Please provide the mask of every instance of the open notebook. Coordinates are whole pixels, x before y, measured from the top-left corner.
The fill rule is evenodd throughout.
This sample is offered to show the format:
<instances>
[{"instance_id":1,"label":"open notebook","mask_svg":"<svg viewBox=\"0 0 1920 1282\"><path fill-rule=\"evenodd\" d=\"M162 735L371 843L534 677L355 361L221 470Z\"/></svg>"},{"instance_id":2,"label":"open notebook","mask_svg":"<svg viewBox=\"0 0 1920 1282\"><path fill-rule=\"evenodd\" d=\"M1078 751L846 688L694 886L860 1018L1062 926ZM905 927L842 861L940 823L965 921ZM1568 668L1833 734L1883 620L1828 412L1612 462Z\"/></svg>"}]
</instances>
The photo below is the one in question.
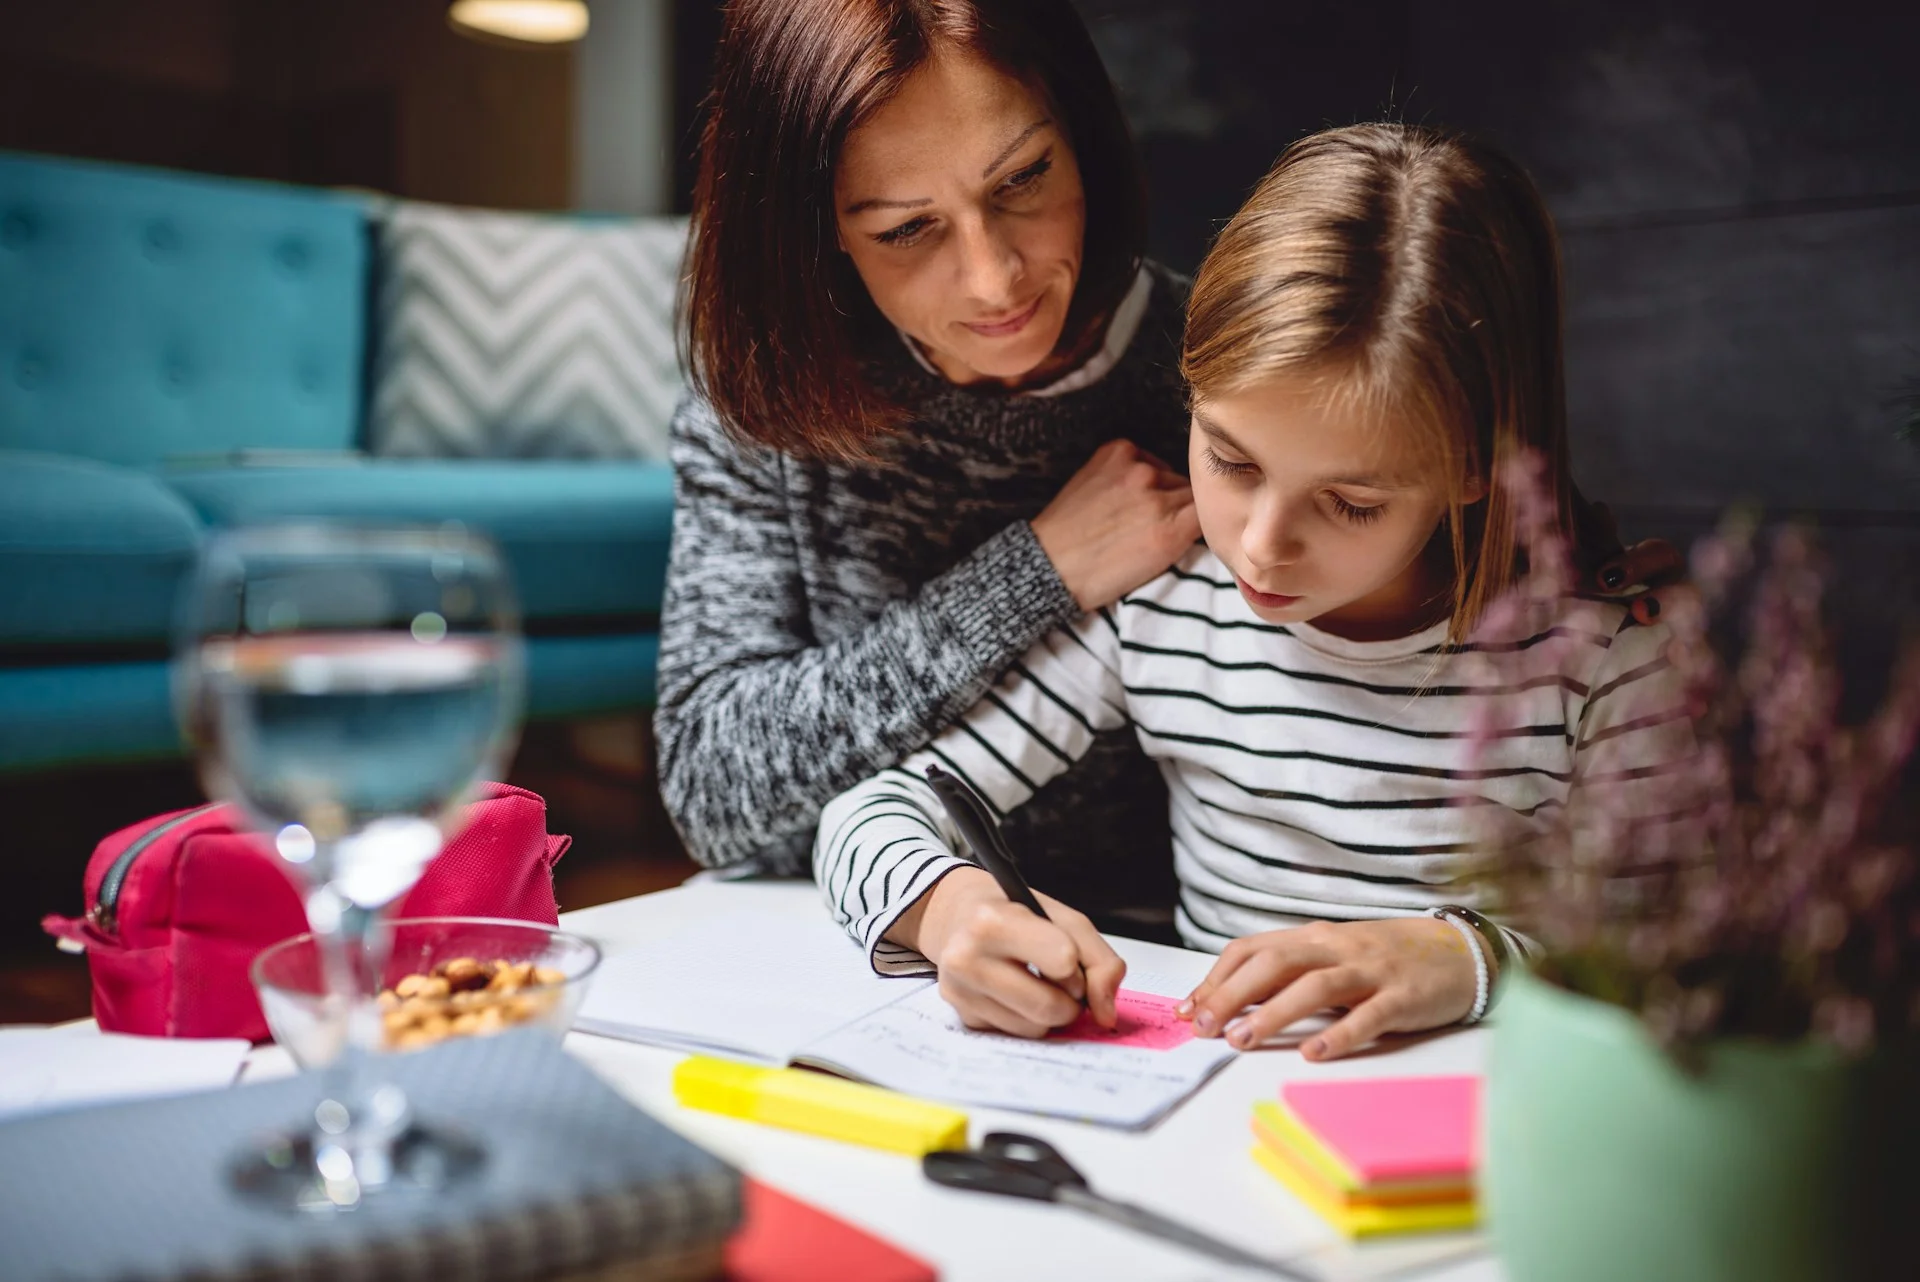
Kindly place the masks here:
<instances>
[{"instance_id":1,"label":"open notebook","mask_svg":"<svg viewBox=\"0 0 1920 1282\"><path fill-rule=\"evenodd\" d=\"M939 995L933 980L877 977L860 951L826 916L792 917L752 907L697 916L673 934L606 958L574 1024L578 1030L678 1049L764 1063L808 1065L924 1098L1045 1114L1133 1129L1150 1126L1232 1058L1233 1050L1221 1041L1191 1039L1166 1023L1169 1003L1153 994L1184 994L1198 977L1129 972L1123 995L1123 1038L1057 1036L1041 1042L966 1029Z\"/></svg>"}]
</instances>

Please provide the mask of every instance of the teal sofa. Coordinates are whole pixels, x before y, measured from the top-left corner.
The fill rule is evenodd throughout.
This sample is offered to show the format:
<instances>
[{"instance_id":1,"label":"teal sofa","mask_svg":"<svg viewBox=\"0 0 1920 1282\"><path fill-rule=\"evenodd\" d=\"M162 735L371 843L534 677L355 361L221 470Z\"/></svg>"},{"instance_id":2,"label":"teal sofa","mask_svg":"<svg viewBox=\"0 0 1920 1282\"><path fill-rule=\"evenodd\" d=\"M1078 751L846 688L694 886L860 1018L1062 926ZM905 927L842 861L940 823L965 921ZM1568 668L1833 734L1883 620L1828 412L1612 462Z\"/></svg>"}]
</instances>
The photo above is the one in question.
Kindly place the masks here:
<instances>
[{"instance_id":1,"label":"teal sofa","mask_svg":"<svg viewBox=\"0 0 1920 1282\"><path fill-rule=\"evenodd\" d=\"M240 523L303 517L466 523L495 537L515 575L528 638L530 715L560 717L643 707L653 700L658 618L671 522L672 476L663 464L628 461L398 460L363 454L374 201L344 194L0 152L0 772L172 756L182 751L170 708L167 661L175 598L208 531Z\"/></svg>"}]
</instances>

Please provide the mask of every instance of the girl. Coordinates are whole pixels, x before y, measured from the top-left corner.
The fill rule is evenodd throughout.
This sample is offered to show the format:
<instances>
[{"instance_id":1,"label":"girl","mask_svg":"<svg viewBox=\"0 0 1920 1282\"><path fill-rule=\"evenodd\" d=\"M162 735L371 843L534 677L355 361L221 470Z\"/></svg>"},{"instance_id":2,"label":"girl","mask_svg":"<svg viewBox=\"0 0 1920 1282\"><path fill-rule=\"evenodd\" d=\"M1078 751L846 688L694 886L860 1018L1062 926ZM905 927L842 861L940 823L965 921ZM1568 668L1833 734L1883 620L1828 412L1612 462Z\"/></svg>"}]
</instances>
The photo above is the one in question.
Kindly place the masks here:
<instances>
[{"instance_id":1,"label":"girl","mask_svg":"<svg viewBox=\"0 0 1920 1282\"><path fill-rule=\"evenodd\" d=\"M1342 1055L1383 1035L1479 1017L1501 962L1521 940L1461 904L1460 871L1474 828L1462 798L1528 815L1567 803L1576 788L1617 787L1606 803L1632 807L1634 781L1689 751L1688 725L1663 655L1665 631L1606 601L1567 599L1552 626L1468 641L1469 631L1516 577L1516 498L1500 480L1527 451L1541 458L1562 535L1579 538L1564 428L1557 245L1549 217L1527 175L1496 149L1427 128L1374 124L1322 132L1291 147L1224 231L1195 280L1183 348L1193 407L1189 455L1203 544L1146 586L1044 638L959 722L897 768L879 773L826 806L816 845L816 875L833 909L883 974L939 973L942 993L969 1025L1035 1037L1074 1018L1079 1000L1109 1024L1124 965L1081 913L1049 901L1047 921L1009 903L985 873L955 855L958 840L922 774L930 763L964 776L1002 815L1029 801L1102 731L1129 726L1169 786L1181 937L1223 956L1185 1005L1198 1031L1247 1048L1324 1007L1348 1012L1302 1048L1313 1060ZM1519 722L1470 763L1465 748L1495 698Z\"/></svg>"}]
</instances>

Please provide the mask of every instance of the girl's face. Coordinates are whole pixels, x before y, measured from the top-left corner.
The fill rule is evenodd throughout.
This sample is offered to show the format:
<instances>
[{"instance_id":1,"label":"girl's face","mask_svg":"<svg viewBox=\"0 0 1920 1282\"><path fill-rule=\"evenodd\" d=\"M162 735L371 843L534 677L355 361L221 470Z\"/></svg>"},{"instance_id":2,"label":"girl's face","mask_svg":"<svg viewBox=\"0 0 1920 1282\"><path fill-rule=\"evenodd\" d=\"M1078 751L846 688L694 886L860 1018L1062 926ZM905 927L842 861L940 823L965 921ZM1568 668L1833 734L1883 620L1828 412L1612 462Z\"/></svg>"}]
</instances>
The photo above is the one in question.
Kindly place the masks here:
<instances>
[{"instance_id":1,"label":"girl's face","mask_svg":"<svg viewBox=\"0 0 1920 1282\"><path fill-rule=\"evenodd\" d=\"M1019 80L966 53L938 52L907 80L898 94L847 137L833 180L839 240L885 319L917 341L934 365L952 382L1017 382L1044 362L1059 341L1080 270L1085 222L1084 195L1073 151L1044 99Z\"/></svg>"},{"instance_id":2,"label":"girl's face","mask_svg":"<svg viewBox=\"0 0 1920 1282\"><path fill-rule=\"evenodd\" d=\"M1362 420L1328 407L1305 384L1275 379L1231 396L1196 402L1190 441L1190 467L1200 525L1209 547L1234 573L1241 593L1259 617L1271 623L1305 622L1360 641L1399 636L1439 620L1450 606L1451 568L1443 547L1425 556L1448 506L1444 478L1418 460L1411 426Z\"/></svg>"}]
</instances>

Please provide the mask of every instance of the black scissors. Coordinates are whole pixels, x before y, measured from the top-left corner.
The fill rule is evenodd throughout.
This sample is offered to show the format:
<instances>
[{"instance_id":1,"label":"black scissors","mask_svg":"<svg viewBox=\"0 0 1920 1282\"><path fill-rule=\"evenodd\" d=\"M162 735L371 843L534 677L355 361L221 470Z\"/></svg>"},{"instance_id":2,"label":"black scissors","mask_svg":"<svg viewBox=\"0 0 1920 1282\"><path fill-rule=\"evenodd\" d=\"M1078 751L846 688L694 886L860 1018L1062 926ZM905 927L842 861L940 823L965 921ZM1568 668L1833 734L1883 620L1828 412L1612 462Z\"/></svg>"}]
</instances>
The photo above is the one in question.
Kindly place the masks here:
<instances>
[{"instance_id":1,"label":"black scissors","mask_svg":"<svg viewBox=\"0 0 1920 1282\"><path fill-rule=\"evenodd\" d=\"M1222 1261L1301 1282L1311 1282L1311 1275L1246 1251L1140 1206L1095 1194L1085 1177L1046 1141L1019 1133L993 1132L986 1135L977 1149L929 1152L923 1158L923 1170L932 1181L949 1187L1066 1204L1137 1231L1168 1240Z\"/></svg>"}]
</instances>

